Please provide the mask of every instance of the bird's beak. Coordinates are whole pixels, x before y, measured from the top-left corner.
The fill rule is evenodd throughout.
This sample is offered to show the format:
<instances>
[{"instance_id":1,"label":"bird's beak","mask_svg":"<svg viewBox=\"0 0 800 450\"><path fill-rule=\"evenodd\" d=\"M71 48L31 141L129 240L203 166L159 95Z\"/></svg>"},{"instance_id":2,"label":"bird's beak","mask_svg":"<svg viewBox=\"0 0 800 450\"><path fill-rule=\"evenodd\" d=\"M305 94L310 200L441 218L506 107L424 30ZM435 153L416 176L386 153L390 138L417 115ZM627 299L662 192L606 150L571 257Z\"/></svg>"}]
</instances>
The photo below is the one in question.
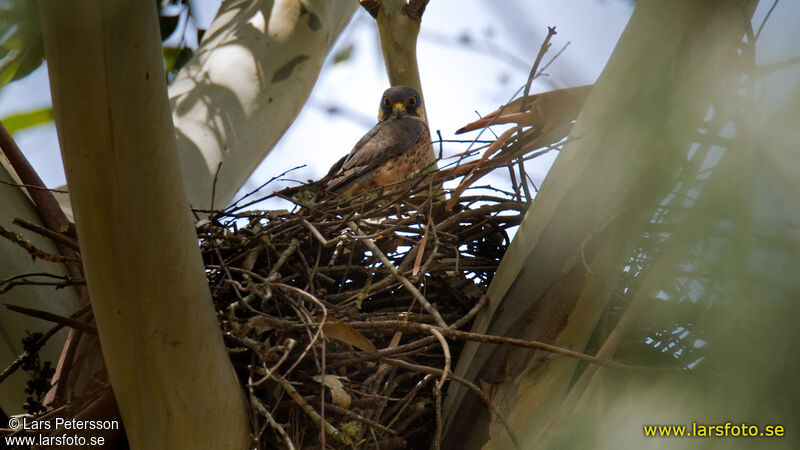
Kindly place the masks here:
<instances>
[{"instance_id":1,"label":"bird's beak","mask_svg":"<svg viewBox=\"0 0 800 450\"><path fill-rule=\"evenodd\" d=\"M405 106L401 103L397 103L393 105L392 110L392 114L398 119L406 115L406 111Z\"/></svg>"}]
</instances>

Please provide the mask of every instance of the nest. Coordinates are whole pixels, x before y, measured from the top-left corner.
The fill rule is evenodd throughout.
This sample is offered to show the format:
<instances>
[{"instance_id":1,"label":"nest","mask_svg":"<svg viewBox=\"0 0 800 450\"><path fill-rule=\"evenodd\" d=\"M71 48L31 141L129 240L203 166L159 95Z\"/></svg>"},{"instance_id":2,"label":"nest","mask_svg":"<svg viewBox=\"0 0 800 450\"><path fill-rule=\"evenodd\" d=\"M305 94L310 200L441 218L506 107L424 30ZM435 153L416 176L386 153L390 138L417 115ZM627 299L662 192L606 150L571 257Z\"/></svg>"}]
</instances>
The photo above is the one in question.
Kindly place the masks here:
<instances>
[{"instance_id":1,"label":"nest","mask_svg":"<svg viewBox=\"0 0 800 450\"><path fill-rule=\"evenodd\" d=\"M297 195L290 199L297 205L294 211L244 211L237 205L214 214L198 227L207 274L231 359L248 398L255 441L260 448L356 447L361 448L429 448L441 439L441 399L463 341L450 339L457 330L467 328L486 300L485 293L510 242L508 230L519 225L528 205L523 186L513 184L514 192L468 187L493 170L521 162L525 154L526 135L521 133L504 143L504 151L490 153L491 147L478 159L475 150L455 156L456 160L433 175L422 173L391 189L345 198L326 193L311 196ZM462 182L447 195L431 187L459 178Z\"/></svg>"},{"instance_id":2,"label":"nest","mask_svg":"<svg viewBox=\"0 0 800 450\"><path fill-rule=\"evenodd\" d=\"M523 162L553 149L542 145L542 129L517 127L493 141L451 141L471 144L469 150L438 161L439 169L414 175L395 186L349 198L294 188L255 198L278 176L223 211L211 211L197 226L206 272L230 357L248 399L255 448L439 448L442 431L442 393L454 379L482 398L505 425L484 394L476 385L451 374L464 340L507 344L567 353L581 359L590 358L543 344L464 332L487 301L485 293L510 242L509 232L520 224L532 196ZM49 412L41 403L53 370L35 357L40 347L61 327L68 326L96 335L95 327L82 321L90 311L87 306L68 318L28 308L8 307L21 313L57 322L49 332L28 337L25 354L0 374L0 381L19 368L33 373L28 410L34 417L71 416L93 402L75 397ZM48 274L19 275L0 282L0 293L25 284L61 286L84 283L80 279ZM66 264L77 264L80 259L46 254L19 235L0 227L0 235L25 248L32 256ZM285 197L292 191L293 211L252 211L248 208L270 197ZM508 170L511 190L475 184L497 169ZM25 228L78 248L73 239L22 222ZM108 385L103 385L101 394L113 402Z\"/></svg>"}]
</instances>

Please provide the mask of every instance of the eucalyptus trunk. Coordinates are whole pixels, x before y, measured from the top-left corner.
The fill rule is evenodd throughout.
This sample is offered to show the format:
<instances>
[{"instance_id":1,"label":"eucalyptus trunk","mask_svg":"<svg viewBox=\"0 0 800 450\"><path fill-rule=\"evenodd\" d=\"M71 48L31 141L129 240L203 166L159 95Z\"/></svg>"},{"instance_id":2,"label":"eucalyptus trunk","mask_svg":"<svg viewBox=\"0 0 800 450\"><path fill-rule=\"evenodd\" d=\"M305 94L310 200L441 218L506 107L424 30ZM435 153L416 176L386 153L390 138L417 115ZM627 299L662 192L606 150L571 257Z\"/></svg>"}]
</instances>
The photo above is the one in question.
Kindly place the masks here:
<instances>
[{"instance_id":1,"label":"eucalyptus trunk","mask_svg":"<svg viewBox=\"0 0 800 450\"><path fill-rule=\"evenodd\" d=\"M455 374L481 382L526 448L633 447L658 444L644 439L642 425L734 422L758 425L797 423L797 361L787 357L800 339L796 325L800 244L800 211L797 194L798 129L793 124L800 111L800 79L777 84L755 65L755 34L750 22L757 2L641 0L572 130L571 135L526 216L489 290L490 307L477 319L473 331L538 340L643 367L639 370L604 369L542 352L466 344ZM447 443L458 448L512 448L508 432L470 393L453 383L445 407ZM714 446L715 440L697 440L691 445ZM790 447L795 440L773 441Z\"/></svg>"}]
</instances>

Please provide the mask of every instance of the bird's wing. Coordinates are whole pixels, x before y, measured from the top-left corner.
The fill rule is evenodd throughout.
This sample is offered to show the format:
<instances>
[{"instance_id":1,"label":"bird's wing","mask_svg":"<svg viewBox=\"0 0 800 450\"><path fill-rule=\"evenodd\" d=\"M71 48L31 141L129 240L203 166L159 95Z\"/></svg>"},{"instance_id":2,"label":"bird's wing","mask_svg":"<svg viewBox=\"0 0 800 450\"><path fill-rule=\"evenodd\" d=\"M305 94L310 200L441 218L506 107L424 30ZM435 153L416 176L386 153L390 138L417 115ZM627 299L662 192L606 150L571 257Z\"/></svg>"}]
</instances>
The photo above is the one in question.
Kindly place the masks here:
<instances>
[{"instance_id":1,"label":"bird's wing","mask_svg":"<svg viewBox=\"0 0 800 450\"><path fill-rule=\"evenodd\" d=\"M338 161L332 168L328 175L330 179L327 183L327 189L334 192L341 192L355 182L360 180L369 175L371 171L393 157L397 156L410 149L420 142L425 140L428 132L427 127L422 121L411 118L404 118L380 122L358 141L350 154Z\"/></svg>"}]
</instances>

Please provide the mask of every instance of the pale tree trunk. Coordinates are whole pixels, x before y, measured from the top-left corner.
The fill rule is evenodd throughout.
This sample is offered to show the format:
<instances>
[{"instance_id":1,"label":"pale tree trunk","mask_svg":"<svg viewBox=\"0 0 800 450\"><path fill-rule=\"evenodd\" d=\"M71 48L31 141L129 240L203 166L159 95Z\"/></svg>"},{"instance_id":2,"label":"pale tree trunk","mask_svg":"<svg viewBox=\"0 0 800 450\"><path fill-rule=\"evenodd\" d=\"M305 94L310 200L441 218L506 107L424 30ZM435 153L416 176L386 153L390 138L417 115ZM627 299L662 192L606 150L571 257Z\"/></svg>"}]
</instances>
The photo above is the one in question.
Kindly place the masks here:
<instances>
[{"instance_id":1,"label":"pale tree trunk","mask_svg":"<svg viewBox=\"0 0 800 450\"><path fill-rule=\"evenodd\" d=\"M43 28L56 121L93 309L110 379L132 448L245 448L250 441L245 402L222 341L205 277L181 174L163 73L156 10L134 1L114 2L90 1L72 2L48 1L42 4Z\"/></svg>"},{"instance_id":2,"label":"pale tree trunk","mask_svg":"<svg viewBox=\"0 0 800 450\"><path fill-rule=\"evenodd\" d=\"M736 204L751 161L760 148L744 137L734 143L721 129L714 130L706 117L727 114L737 130L757 128L747 122L761 118L747 108L737 108L747 64L748 46L743 43L756 2L641 1L572 130L572 142L566 144L526 216L489 289L490 307L479 316L472 331L544 341L583 352L593 338L600 357L612 357L626 331L642 319L640 303L672 285L680 271L696 265L696 241L714 236L731 221L739 234L731 238L732 257L720 261L731 307L717 320L737 323L738 327L719 334L715 344L724 349L747 348L752 358L766 348L781 349L771 353L781 362L789 344L755 311L753 292L767 292L745 267L757 252L751 242L741 246L735 239L752 236L753 228L736 212L753 207ZM710 400L701 389L716 385L704 377L674 380L675 371L623 372L591 367L575 381L583 368L576 361L535 352L510 350L470 343L465 346L455 373L472 381L482 380L494 403L504 412L512 429L526 448L592 447L592 438L602 435L609 446L642 446L642 424L688 422L712 411L712 422L728 419L721 390ZM452 384L445 404L447 444L461 448L512 448L507 430L458 384ZM674 230L654 219L678 191L691 199L702 176L677 183L695 165L692 174L710 170L701 158L688 162L694 144L701 149L728 148L717 171L738 176L716 177L705 186L710 194L690 214L672 206L672 214L682 219ZM759 373L745 367L738 354L712 367L723 372L728 388L741 374L761 396L772 385L779 385L797 373L771 366ZM634 291L617 292L643 239L671 229L675 237L649 253L648 268ZM790 294L798 292L797 282L787 277L775 284L773 303L765 308L790 336L798 336L785 322L798 313ZM616 377L614 387L647 386L658 376L673 383L656 394L640 390L625 396L603 395L604 383L595 373ZM632 296L626 313L611 334L599 327L610 302L622 299ZM770 210L787 231L799 212L795 201L790 210ZM746 404L740 413L752 417L753 395L738 392L736 398ZM740 345L749 338L731 338L730 332L751 338L754 325L760 347ZM796 255L799 241L795 231L785 252ZM776 164L778 175L792 187L798 185ZM616 415L604 416L612 404ZM615 429L622 422L633 427ZM759 422L769 423L765 413Z\"/></svg>"},{"instance_id":3,"label":"pale tree trunk","mask_svg":"<svg viewBox=\"0 0 800 450\"><path fill-rule=\"evenodd\" d=\"M197 208L210 208L215 172L219 169L215 191L214 207L224 207L278 141L303 107L318 77L325 56L357 7L357 2L349 0L295 0L263 1L238 0L223 3L217 17L208 30L196 55L180 72L170 87L170 98L173 105L173 118L178 134L178 146L190 203Z\"/></svg>"}]
</instances>

